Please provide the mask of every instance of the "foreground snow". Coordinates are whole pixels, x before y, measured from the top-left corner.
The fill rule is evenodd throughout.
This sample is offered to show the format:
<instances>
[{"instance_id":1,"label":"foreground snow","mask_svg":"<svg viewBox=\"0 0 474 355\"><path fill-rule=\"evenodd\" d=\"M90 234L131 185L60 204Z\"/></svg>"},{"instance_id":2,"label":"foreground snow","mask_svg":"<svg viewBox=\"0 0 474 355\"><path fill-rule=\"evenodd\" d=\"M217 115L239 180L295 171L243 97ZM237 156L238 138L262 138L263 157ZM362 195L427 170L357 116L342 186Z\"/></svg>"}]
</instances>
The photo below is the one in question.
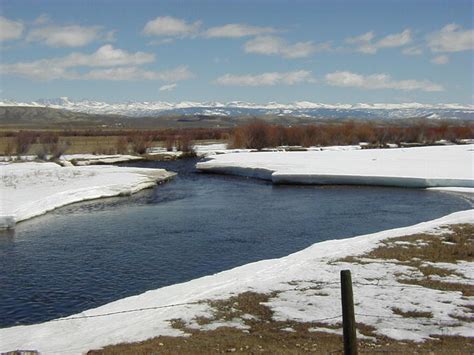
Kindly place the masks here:
<instances>
[{"instance_id":1,"label":"foreground snow","mask_svg":"<svg viewBox=\"0 0 474 355\"><path fill-rule=\"evenodd\" d=\"M26 162L1 165L1 178L0 193L2 201L0 208L0 228L12 228L16 223L45 213L54 209L71 203L98 198L130 194L146 188L154 186L157 182L171 177L173 174L161 169L149 169L106 166L62 167L54 163L44 163Z\"/></svg>"},{"instance_id":2,"label":"foreground snow","mask_svg":"<svg viewBox=\"0 0 474 355\"><path fill-rule=\"evenodd\" d=\"M375 248L385 239L430 231L444 225L462 223L473 223L474 209L452 214L436 220L415 225L347 239L321 242L301 251L279 259L267 260L249 264L213 275L147 292L137 296L130 297L69 317L41 324L0 329L0 352L17 349L35 349L44 354L55 353L74 354L116 343L140 341L160 335L178 336L184 333L170 326L169 320L179 318L184 320L189 326L200 327L194 320L197 316L212 317L212 310L204 303L123 313L123 311L194 302L201 300L227 298L238 293L248 291L267 293L271 291L281 291L267 304L274 311L276 320L316 321L330 317L336 317L322 322L331 325L340 322L340 298L338 281L340 269L351 269L354 282L373 284L377 280L377 287L366 286L354 287L358 320L375 328L377 334L399 339L421 341L434 334L470 336L472 331L470 323L455 319L451 315L466 317L465 308L472 300L458 292L442 291L420 287L411 287L397 282L397 273L402 273L407 277L414 272L409 267L387 260L368 263L351 264L340 260L348 255L362 255ZM410 318L396 317L391 307L432 312L433 318ZM472 263L463 262L456 270L466 283L472 283ZM330 332L335 330L322 327L317 329ZM87 315L92 318L76 318Z\"/></svg>"},{"instance_id":3,"label":"foreground snow","mask_svg":"<svg viewBox=\"0 0 474 355\"><path fill-rule=\"evenodd\" d=\"M240 175L270 180L274 183L380 185L406 187L451 187L474 188L474 145L457 145L395 149L383 149L332 151L289 152L268 152L214 155L209 161L197 163L197 168L202 171Z\"/></svg>"}]
</instances>

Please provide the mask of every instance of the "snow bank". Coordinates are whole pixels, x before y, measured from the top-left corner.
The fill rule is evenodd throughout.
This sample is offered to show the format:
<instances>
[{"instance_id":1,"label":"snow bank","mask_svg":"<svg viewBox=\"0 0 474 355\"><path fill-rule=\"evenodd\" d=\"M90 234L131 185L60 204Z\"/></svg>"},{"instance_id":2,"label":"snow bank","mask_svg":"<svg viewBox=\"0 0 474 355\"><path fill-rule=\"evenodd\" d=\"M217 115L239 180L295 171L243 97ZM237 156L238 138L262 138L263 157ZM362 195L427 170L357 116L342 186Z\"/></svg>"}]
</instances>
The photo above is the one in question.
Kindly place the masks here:
<instances>
[{"instance_id":1,"label":"snow bank","mask_svg":"<svg viewBox=\"0 0 474 355\"><path fill-rule=\"evenodd\" d=\"M76 165L84 166L89 165L114 164L131 161L143 160L143 157L131 155L114 154L110 155L100 154L66 154L61 156L59 160L61 163L74 161ZM34 161L38 159L38 155L23 155L19 157L15 155L11 156L0 156L0 162L29 161ZM51 159L53 155L46 155L46 159Z\"/></svg>"},{"instance_id":2,"label":"snow bank","mask_svg":"<svg viewBox=\"0 0 474 355\"><path fill-rule=\"evenodd\" d=\"M61 156L61 160L70 161L74 161L75 165L82 166L90 165L113 164L125 162L143 160L143 157L130 155L123 155L119 154L109 155L104 155L82 154L69 154Z\"/></svg>"},{"instance_id":3,"label":"snow bank","mask_svg":"<svg viewBox=\"0 0 474 355\"><path fill-rule=\"evenodd\" d=\"M400 272L405 274L411 271L409 267L383 260L366 264L349 264L339 260L349 255L362 255L374 248L384 239L434 230L440 226L455 223L473 223L474 209L452 214L436 220L415 225L347 239L321 242L301 251L279 259L265 260L249 264L213 275L147 292L137 296L130 297L69 317L41 324L0 329L0 352L17 349L35 349L44 354L55 353L74 354L116 343L140 341L159 335L183 335L179 330L171 328L168 320L180 318L189 323L197 316L211 316L211 311L206 304L191 304L168 308L150 309L126 313L121 311L193 302L206 299L226 298L234 294L251 290L257 292L281 291L268 304L275 313L275 319L291 319L299 321L311 321L340 315L339 269L352 268L353 282L372 283L378 279L377 287L354 285L357 318L364 323L375 327L377 333L397 339L423 340L434 334L470 336L472 330L469 323L452 318L449 314L457 314L471 301L458 292L450 292L398 284L395 275ZM433 318L410 318L396 317L391 307L423 309L433 313ZM340 322L340 317L323 322L330 325ZM376 317L365 317L359 314L380 316ZM82 316L92 316L92 318L76 318ZM472 268L472 264L463 268Z\"/></svg>"},{"instance_id":4,"label":"snow bank","mask_svg":"<svg viewBox=\"0 0 474 355\"><path fill-rule=\"evenodd\" d=\"M442 146L395 149L349 150L294 152L268 152L229 154L212 156L209 161L197 163L197 168L201 171L239 175L270 180L274 183L287 184L339 184L374 185L424 188L429 187L451 187L474 188L474 145L457 145L455 146Z\"/></svg>"},{"instance_id":5,"label":"snow bank","mask_svg":"<svg viewBox=\"0 0 474 355\"><path fill-rule=\"evenodd\" d=\"M0 228L12 228L16 223L45 213L59 207L72 203L87 200L120 195L128 195L145 188L153 186L159 181L170 178L173 174L161 169L149 169L106 166L62 167L54 163L29 163L14 163L1 166L1 178L0 193L2 201L0 208Z\"/></svg>"},{"instance_id":6,"label":"snow bank","mask_svg":"<svg viewBox=\"0 0 474 355\"><path fill-rule=\"evenodd\" d=\"M214 144L198 144L193 146L193 149L198 157L204 157L221 154L237 153L246 152L250 152L255 151L250 149L229 149L228 144L224 143L216 143Z\"/></svg>"}]
</instances>

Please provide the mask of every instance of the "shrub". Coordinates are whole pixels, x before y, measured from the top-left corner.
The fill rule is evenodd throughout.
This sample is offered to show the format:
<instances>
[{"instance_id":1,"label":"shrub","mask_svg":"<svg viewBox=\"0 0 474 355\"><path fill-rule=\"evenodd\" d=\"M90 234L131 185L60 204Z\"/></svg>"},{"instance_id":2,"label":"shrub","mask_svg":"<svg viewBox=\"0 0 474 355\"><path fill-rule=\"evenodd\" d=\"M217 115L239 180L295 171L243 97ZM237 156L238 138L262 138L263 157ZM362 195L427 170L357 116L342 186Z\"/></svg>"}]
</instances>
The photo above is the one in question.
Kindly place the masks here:
<instances>
[{"instance_id":1,"label":"shrub","mask_svg":"<svg viewBox=\"0 0 474 355\"><path fill-rule=\"evenodd\" d=\"M48 150L48 146L44 144L42 144L37 147L36 152L37 159L42 160L47 160Z\"/></svg>"},{"instance_id":2,"label":"shrub","mask_svg":"<svg viewBox=\"0 0 474 355\"><path fill-rule=\"evenodd\" d=\"M32 144L35 143L36 139L36 135L34 132L26 131L21 131L17 133L16 142L16 152L18 155L25 154L28 152Z\"/></svg>"},{"instance_id":3,"label":"shrub","mask_svg":"<svg viewBox=\"0 0 474 355\"><path fill-rule=\"evenodd\" d=\"M15 149L14 144L10 141L8 141L5 146L4 149L3 153L5 156L9 156L13 155Z\"/></svg>"},{"instance_id":4,"label":"shrub","mask_svg":"<svg viewBox=\"0 0 474 355\"><path fill-rule=\"evenodd\" d=\"M367 142L374 146L383 146L388 143L400 144L400 142L431 144L440 139L444 139L454 142L460 139L474 137L474 125L466 123L449 125L445 122L436 122L423 120L412 123L405 121L395 124L393 122L383 123L353 121L341 123L333 123L287 127L257 122L234 128L231 133L230 146L234 148L246 148L261 149L265 147L274 147L284 145L294 146L341 145L357 144L361 142Z\"/></svg>"},{"instance_id":5,"label":"shrub","mask_svg":"<svg viewBox=\"0 0 474 355\"><path fill-rule=\"evenodd\" d=\"M185 153L191 153L193 150L192 145L192 141L189 135L185 132L184 132L178 137L177 142L177 150L182 152Z\"/></svg>"},{"instance_id":6,"label":"shrub","mask_svg":"<svg viewBox=\"0 0 474 355\"><path fill-rule=\"evenodd\" d=\"M70 145L69 143L64 141L60 141L60 142L53 143L50 145L50 149L51 159L54 160L58 159L66 152Z\"/></svg>"},{"instance_id":7,"label":"shrub","mask_svg":"<svg viewBox=\"0 0 474 355\"><path fill-rule=\"evenodd\" d=\"M131 148L134 153L140 154L144 154L151 145L152 141L152 137L145 133L136 132L136 133L128 137L128 140L131 144Z\"/></svg>"},{"instance_id":8,"label":"shrub","mask_svg":"<svg viewBox=\"0 0 474 355\"><path fill-rule=\"evenodd\" d=\"M126 137L121 136L121 137L118 138L116 145L116 152L119 154L127 154L128 152L128 141Z\"/></svg>"},{"instance_id":9,"label":"shrub","mask_svg":"<svg viewBox=\"0 0 474 355\"><path fill-rule=\"evenodd\" d=\"M167 135L165 139L165 147L168 152L174 151L173 150L175 143L175 139L173 135Z\"/></svg>"}]
</instances>

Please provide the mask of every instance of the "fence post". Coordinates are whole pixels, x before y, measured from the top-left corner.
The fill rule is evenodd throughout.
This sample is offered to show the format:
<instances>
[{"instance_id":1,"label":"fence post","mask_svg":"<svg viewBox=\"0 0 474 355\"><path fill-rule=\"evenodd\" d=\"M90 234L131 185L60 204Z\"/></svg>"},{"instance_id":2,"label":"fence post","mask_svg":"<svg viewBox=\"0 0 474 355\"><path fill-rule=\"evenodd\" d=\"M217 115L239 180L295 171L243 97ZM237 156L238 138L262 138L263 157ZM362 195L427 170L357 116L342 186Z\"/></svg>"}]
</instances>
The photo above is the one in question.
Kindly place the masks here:
<instances>
[{"instance_id":1,"label":"fence post","mask_svg":"<svg viewBox=\"0 0 474 355\"><path fill-rule=\"evenodd\" d=\"M343 326L344 352L345 355L357 355L357 350L356 327L354 308L353 295L351 276L350 270L341 270L340 274L341 280L341 298L342 304Z\"/></svg>"}]
</instances>

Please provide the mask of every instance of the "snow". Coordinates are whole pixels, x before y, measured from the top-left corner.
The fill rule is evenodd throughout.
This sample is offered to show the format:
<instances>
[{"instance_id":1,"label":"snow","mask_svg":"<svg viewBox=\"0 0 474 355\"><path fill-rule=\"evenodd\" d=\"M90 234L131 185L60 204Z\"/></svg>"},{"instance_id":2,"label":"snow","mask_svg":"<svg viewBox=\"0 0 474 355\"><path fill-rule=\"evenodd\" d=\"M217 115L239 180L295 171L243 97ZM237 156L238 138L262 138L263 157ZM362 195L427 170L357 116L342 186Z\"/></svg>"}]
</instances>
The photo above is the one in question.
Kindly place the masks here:
<instances>
[{"instance_id":1,"label":"snow","mask_svg":"<svg viewBox=\"0 0 474 355\"><path fill-rule=\"evenodd\" d=\"M242 152L250 152L256 150L246 149L228 149L228 148L226 143L214 143L212 144L199 144L193 145L192 149L198 157L205 157L218 154L224 154ZM172 151L168 151L163 147L160 146L156 147L151 147L147 149L147 155L161 155L167 157L172 157L178 158L182 156L183 152L178 150L174 146Z\"/></svg>"},{"instance_id":2,"label":"snow","mask_svg":"<svg viewBox=\"0 0 474 355\"><path fill-rule=\"evenodd\" d=\"M465 187L467 188L457 187L433 187L428 189L438 191L450 192L454 193L467 194L474 194L474 190L473 188Z\"/></svg>"},{"instance_id":3,"label":"snow","mask_svg":"<svg viewBox=\"0 0 474 355\"><path fill-rule=\"evenodd\" d=\"M124 299L69 317L34 325L22 326L0 329L0 352L18 349L35 349L44 354L56 353L77 354L115 343L140 341L159 335L184 335L181 331L170 326L170 319L181 319L187 324L194 324L196 317L212 317L212 311L206 303L195 303L207 299L224 299L245 291L263 292L280 291L267 304L274 312L276 320L291 320L323 323L332 327L341 321L340 314L339 273L341 269L351 269L353 277L357 320L375 328L377 334L395 339L422 341L435 334L472 336L472 327L470 323L451 317L451 315L467 316L469 311L466 307L472 300L459 292L443 291L398 283L397 276L400 272L406 278L417 276L417 272L412 268L403 264L385 260L369 263L348 263L340 260L348 255L363 255L378 246L381 241L391 238L432 231L449 224L473 223L474 210L467 210L415 225L342 240L331 240L315 244L301 251L279 259L259 261L209 276L162 288ZM395 315L391 307L420 311L427 311L433 313L433 318L405 318ZM240 328L244 325L236 318L229 322L205 326L210 329L231 323ZM155 308L123 313L123 311L150 307ZM462 268L473 268L473 263L465 263ZM178 304L176 307L156 308L156 307ZM318 327L315 331L324 331L325 327ZM85 315L92 318L77 318Z\"/></svg>"},{"instance_id":4,"label":"snow","mask_svg":"<svg viewBox=\"0 0 474 355\"><path fill-rule=\"evenodd\" d=\"M64 162L69 162L74 161L76 165L82 165L109 164L113 164L126 162L131 161L143 160L143 158L139 156L117 154L109 155L97 154L99 155L91 154L67 154L61 156L59 160L62 164L68 164ZM37 155L23 155L19 157L17 156L0 156L0 162L27 161L34 161L38 159ZM51 159L52 155L47 155L45 159Z\"/></svg>"},{"instance_id":5,"label":"snow","mask_svg":"<svg viewBox=\"0 0 474 355\"><path fill-rule=\"evenodd\" d=\"M0 208L0 229L13 228L16 223L45 213L59 207L76 202L93 199L122 195L128 195L143 189L154 186L157 182L173 176L173 174L161 169L149 169L106 166L62 167L54 163L23 162L1 165L1 178L0 193L2 201Z\"/></svg>"},{"instance_id":6,"label":"snow","mask_svg":"<svg viewBox=\"0 0 474 355\"><path fill-rule=\"evenodd\" d=\"M228 148L228 144L224 143L217 143L213 144L198 144L193 146L193 149L198 157L204 157L221 154L238 153L256 151L251 149L232 149Z\"/></svg>"},{"instance_id":7,"label":"snow","mask_svg":"<svg viewBox=\"0 0 474 355\"><path fill-rule=\"evenodd\" d=\"M127 155L116 154L112 155L104 155L82 154L69 154L61 156L61 160L70 161L68 162L75 161L75 165L82 166L100 164L114 164L131 161L143 160L143 158L139 156Z\"/></svg>"},{"instance_id":8,"label":"snow","mask_svg":"<svg viewBox=\"0 0 474 355\"><path fill-rule=\"evenodd\" d=\"M372 117L399 118L426 117L434 119L445 118L465 118L472 119L474 111L474 105L470 104L464 105L454 103L440 104L423 104L414 102L408 103L369 103L347 104L342 103L330 104L302 101L290 103L278 103L274 102L262 103L256 103L233 101L225 103L217 102L196 102L186 101L174 103L161 101L148 101L140 102L136 101L109 103L90 100L75 101L65 97L54 99L42 99L32 102L18 102L10 100L0 101L0 106L47 107L96 114L118 114L138 117L174 113L194 115L196 114L233 116L267 114L288 115L304 117L337 117L346 116L353 117L357 115L362 118Z\"/></svg>"},{"instance_id":9,"label":"snow","mask_svg":"<svg viewBox=\"0 0 474 355\"><path fill-rule=\"evenodd\" d=\"M239 175L269 180L274 183L307 184L330 184L373 185L426 188L430 187L461 188L465 191L474 189L474 145L456 145L452 146L439 146L393 149L335 150L296 152L267 152L228 154L211 156L209 161L197 163L199 171Z\"/></svg>"}]
</instances>

